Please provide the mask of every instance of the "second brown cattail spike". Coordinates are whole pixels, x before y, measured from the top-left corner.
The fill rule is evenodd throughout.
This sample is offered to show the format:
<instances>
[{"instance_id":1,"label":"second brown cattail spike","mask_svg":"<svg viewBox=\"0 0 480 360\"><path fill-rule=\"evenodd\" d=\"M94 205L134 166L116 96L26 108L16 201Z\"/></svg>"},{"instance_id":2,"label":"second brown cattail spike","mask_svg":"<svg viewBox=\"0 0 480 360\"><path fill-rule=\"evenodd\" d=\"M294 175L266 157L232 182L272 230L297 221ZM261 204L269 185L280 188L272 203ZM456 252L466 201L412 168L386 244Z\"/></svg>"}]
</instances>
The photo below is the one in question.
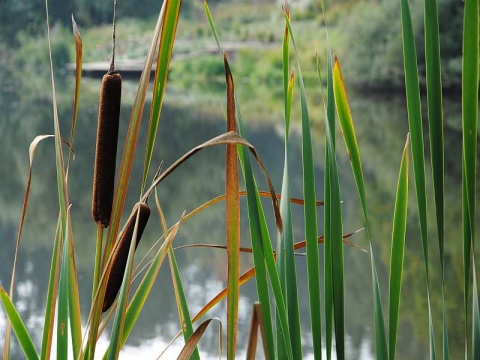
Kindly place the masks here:
<instances>
[{"instance_id":1,"label":"second brown cattail spike","mask_svg":"<svg viewBox=\"0 0 480 360\"><path fill-rule=\"evenodd\" d=\"M137 212L140 211L135 247L137 247L150 216L150 207L144 202L139 202L134 207L126 223L124 228L120 234L118 240L119 243L113 256L111 272L108 279L102 310L104 312L108 310L114 301L120 289L125 271L130 247L134 232L137 216Z\"/></svg>"},{"instance_id":2,"label":"second brown cattail spike","mask_svg":"<svg viewBox=\"0 0 480 360\"><path fill-rule=\"evenodd\" d=\"M103 227L108 227L110 220L113 200L118 137L122 79L115 67L114 61L115 51L115 43L116 1L114 2L114 11L112 37L112 57L109 71L103 76L102 82L100 96L95 159L92 207L92 214L94 222L101 223Z\"/></svg>"}]
</instances>

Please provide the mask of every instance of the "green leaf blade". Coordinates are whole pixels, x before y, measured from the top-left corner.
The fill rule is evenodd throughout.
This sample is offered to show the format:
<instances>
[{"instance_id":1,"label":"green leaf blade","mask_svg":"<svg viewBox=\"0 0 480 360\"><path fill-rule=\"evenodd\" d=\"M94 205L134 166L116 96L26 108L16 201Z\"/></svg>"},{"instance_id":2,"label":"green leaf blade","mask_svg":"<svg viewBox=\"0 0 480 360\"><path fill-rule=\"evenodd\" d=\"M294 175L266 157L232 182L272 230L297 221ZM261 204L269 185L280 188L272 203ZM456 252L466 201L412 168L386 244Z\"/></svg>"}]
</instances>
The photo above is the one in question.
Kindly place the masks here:
<instances>
[{"instance_id":1,"label":"green leaf blade","mask_svg":"<svg viewBox=\"0 0 480 360\"><path fill-rule=\"evenodd\" d=\"M464 12L462 80L462 162L462 217L463 231L464 299L465 337L467 337L467 317L469 297L470 259L473 250L476 228L476 174L477 158L478 104L479 88L478 90L479 72L479 5L477 0L466 0ZM479 296L475 292L474 297Z\"/></svg>"},{"instance_id":2,"label":"green leaf blade","mask_svg":"<svg viewBox=\"0 0 480 360\"><path fill-rule=\"evenodd\" d=\"M170 246L168 249L168 255L172 277L174 284L174 288L176 297L178 301L179 312L181 320L181 325L184 337L186 344L190 338L194 334L193 326L189 311L188 304L185 294L182 282L179 269L173 249ZM200 360L200 355L197 347L193 352L190 357L190 359L195 360Z\"/></svg>"},{"instance_id":3,"label":"green leaf blade","mask_svg":"<svg viewBox=\"0 0 480 360\"><path fill-rule=\"evenodd\" d=\"M170 62L172 55L180 11L181 4L181 0L168 0L166 3L165 15L160 38L157 63L155 74L153 98L151 107L150 120L147 138L146 152L142 182L142 193L145 187L153 153L163 102L164 95L166 87Z\"/></svg>"},{"instance_id":4,"label":"green leaf blade","mask_svg":"<svg viewBox=\"0 0 480 360\"><path fill-rule=\"evenodd\" d=\"M302 339L300 315L298 293L293 231L291 205L289 200L290 196L289 167L289 129L293 96L294 73L288 79L288 56L285 55L288 51L288 32L288 27L285 32L284 51L284 76L287 76L286 82L284 103L285 107L285 144L284 169L282 185L282 196L280 204L281 212L283 223L283 237L279 235L280 242L277 248L277 265L281 259L280 255L284 248L284 254L285 262L280 263L285 265L284 271L279 270L280 280L283 283L282 275L285 277L285 288L283 289L285 298L286 308L290 330L291 343L294 359L302 359Z\"/></svg>"},{"instance_id":5,"label":"green leaf blade","mask_svg":"<svg viewBox=\"0 0 480 360\"><path fill-rule=\"evenodd\" d=\"M325 201L329 203L329 219L325 219L329 222L330 248L331 276L332 288L333 310L336 350L337 359L345 359L345 312L344 285L344 274L343 231L340 190L337 164L333 142L333 136L331 132L327 121L326 131L327 149L328 154L326 166L329 178Z\"/></svg>"},{"instance_id":6,"label":"green leaf blade","mask_svg":"<svg viewBox=\"0 0 480 360\"><path fill-rule=\"evenodd\" d=\"M409 124L415 185L423 252L427 286L427 298L429 318L429 332L430 358L435 360L436 356L432 314L430 299L429 253L427 225L425 163L420 92L416 51L414 33L409 4L407 0L401 0L401 12L402 34L405 79L408 119Z\"/></svg>"},{"instance_id":7,"label":"green leaf blade","mask_svg":"<svg viewBox=\"0 0 480 360\"><path fill-rule=\"evenodd\" d=\"M239 286L240 262L239 258L240 250L240 209L239 190L237 148L237 144L226 144L226 164L225 168L226 190L226 203L225 207L226 217L226 237L228 261L228 281L227 286L228 290L227 303L227 359L235 359L238 322ZM236 131L234 84L227 58L224 52L224 63L226 76L227 92L227 131Z\"/></svg>"},{"instance_id":8,"label":"green leaf blade","mask_svg":"<svg viewBox=\"0 0 480 360\"><path fill-rule=\"evenodd\" d=\"M310 315L314 356L317 360L322 358L322 343L321 312L315 310L321 305L320 278L320 270L317 237L317 214L315 201L316 197L312 143L309 114L303 77L298 57L298 53L289 17L284 13L285 19L297 57L298 79L300 85L302 142L302 170L304 206L304 220L306 247L307 267L307 277L310 306Z\"/></svg>"},{"instance_id":9,"label":"green leaf blade","mask_svg":"<svg viewBox=\"0 0 480 360\"><path fill-rule=\"evenodd\" d=\"M389 315L389 360L395 360L395 355L401 294L401 287L403 268L407 216L408 194L408 153L409 141L407 137L407 141L403 153L398 180L394 213L393 224L390 269L390 278Z\"/></svg>"},{"instance_id":10,"label":"green leaf blade","mask_svg":"<svg viewBox=\"0 0 480 360\"><path fill-rule=\"evenodd\" d=\"M57 327L57 359L64 359L68 358L68 313L68 304L69 300L68 296L69 292L69 263L68 248L69 236L67 232L63 235L62 248L59 290L58 308ZM68 226L68 218L67 220L67 228Z\"/></svg>"},{"instance_id":11,"label":"green leaf blade","mask_svg":"<svg viewBox=\"0 0 480 360\"><path fill-rule=\"evenodd\" d=\"M17 311L14 305L11 301L6 291L0 286L0 299L14 331L25 355L28 360L35 360L40 359L36 351L32 340L26 328L26 327Z\"/></svg>"},{"instance_id":12,"label":"green leaf blade","mask_svg":"<svg viewBox=\"0 0 480 360\"><path fill-rule=\"evenodd\" d=\"M378 359L388 359L388 351L380 290L372 244L370 226L369 224L364 182L361 160L355 133L346 91L342 76L338 59L335 59L333 71L333 87L335 102L345 144L350 155L351 165L356 185L360 200L365 223L366 231L369 244L374 305L375 343L376 349L376 354Z\"/></svg>"}]
</instances>

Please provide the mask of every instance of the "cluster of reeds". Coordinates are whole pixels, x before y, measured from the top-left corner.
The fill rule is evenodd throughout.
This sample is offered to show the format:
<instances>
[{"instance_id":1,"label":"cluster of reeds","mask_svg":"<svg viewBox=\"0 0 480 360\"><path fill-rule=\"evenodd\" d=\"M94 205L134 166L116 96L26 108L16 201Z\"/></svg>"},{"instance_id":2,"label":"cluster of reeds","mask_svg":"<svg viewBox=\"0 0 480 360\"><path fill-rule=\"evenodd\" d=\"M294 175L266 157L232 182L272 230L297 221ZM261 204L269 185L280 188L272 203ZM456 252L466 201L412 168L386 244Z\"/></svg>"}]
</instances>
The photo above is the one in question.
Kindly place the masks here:
<instances>
[{"instance_id":1,"label":"cluster of reeds","mask_svg":"<svg viewBox=\"0 0 480 360\"><path fill-rule=\"evenodd\" d=\"M426 294L428 299L430 358L438 358L433 322L442 321L442 359L449 359L448 332L445 305L442 319L432 319L429 277L433 271L441 272L443 305L445 273L443 223L444 204L443 115L438 22L436 0L425 0L425 33L428 118L441 269L430 268L428 252L424 147L416 51L408 1L400 0L403 35L406 92L410 132L400 160L392 235L387 333L373 248L375 229L371 228L359 146L338 59L332 54L328 43L326 90L320 80L326 116L324 202L318 201L314 169L314 158L308 102L288 6L284 7L285 29L283 45L283 58L285 121L285 155L281 194L277 195L254 147L245 138L245 127L234 93L234 80L227 57L224 53L227 94L227 132L194 148L153 178L151 186L146 188L157 132L181 4L181 0L165 0L160 11L132 110L117 179L114 186L121 78L113 66L102 81L93 203L93 219L98 223L97 252L92 302L86 328L82 328L67 183L81 80L82 47L80 35L74 22L77 62L74 114L67 162L64 157L56 105L52 66L52 77L56 162L59 204L59 217L53 250L41 350L40 355L13 302L13 278L9 294L0 287L0 299L27 359L51 358L53 325L57 324L56 359L68 359L70 341L74 359L94 359L98 337L113 317L109 348L103 357L115 360L131 332L165 257L169 259L180 318L179 330L183 333L186 344L178 358L201 358L196 346L212 319L207 320L194 330L193 324L215 304L227 296L227 359L235 358L239 293L242 284L255 276L259 303L254 305L247 359L255 358L257 331L260 326L265 354L268 359L302 359L305 334L301 330L295 256L295 250L306 247L308 294L314 359L321 359L324 348L328 359L346 357L345 346L344 245L349 243L343 231L341 194L336 156L335 126L338 118L357 187L369 245L374 313L375 350L377 359L395 359L400 304L407 211L410 152L412 158L427 281ZM471 335L465 324L465 357L480 359L480 319L473 247L475 236L475 219L479 60L479 15L478 0L465 0L462 106L463 111L462 200L464 212L462 218L464 258L464 321L472 320ZM228 259L228 281L226 289L213 299L194 317L190 315L173 249L171 245L183 221L221 200L225 200L226 244ZM154 188L188 159L206 147L226 145L226 193L181 218L171 227L166 222ZM156 57L154 87L141 188L138 202L123 228L119 232L152 66ZM289 133L296 78L300 95L302 142L303 200L289 198ZM151 250L152 255L135 291L130 295L130 286L135 272L134 261L135 250L151 213L146 200L154 194L157 213L164 232ZM246 194L251 244L251 250L240 249L240 218L239 198ZM292 225L291 201L302 204L304 209L305 241L295 242ZM263 195L271 198L277 230L277 245L274 251L261 199ZM259 192L253 173L253 158L264 173L269 192ZM252 252L254 267L240 275L239 251ZM204 2L206 14L220 52L222 48L208 5ZM320 237L317 222L317 208L324 204L324 230ZM17 242L19 247L30 186L29 177ZM10 332L8 328L4 348L4 359L9 359ZM239 173L243 175L246 192L239 191ZM324 245L323 262L319 259L318 245ZM43 137L34 141L31 162L37 144ZM103 240L103 228L109 227ZM296 60L291 68L292 54ZM473 294L468 292L473 283Z\"/></svg>"}]
</instances>

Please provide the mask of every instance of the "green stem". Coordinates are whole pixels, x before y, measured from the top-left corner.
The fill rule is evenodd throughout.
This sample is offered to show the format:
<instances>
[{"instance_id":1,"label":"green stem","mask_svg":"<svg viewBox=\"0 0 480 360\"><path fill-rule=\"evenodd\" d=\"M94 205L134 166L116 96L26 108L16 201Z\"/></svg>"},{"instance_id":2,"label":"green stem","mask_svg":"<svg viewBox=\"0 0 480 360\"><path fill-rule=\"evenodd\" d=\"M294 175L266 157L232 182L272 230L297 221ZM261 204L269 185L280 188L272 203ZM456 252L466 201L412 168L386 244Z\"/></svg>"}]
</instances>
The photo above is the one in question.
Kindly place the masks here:
<instances>
[{"instance_id":1,"label":"green stem","mask_svg":"<svg viewBox=\"0 0 480 360\"><path fill-rule=\"evenodd\" d=\"M101 223L97 223L97 231L96 252L95 259L94 274L92 292L92 302L96 301L95 300L95 296L98 289L99 279L100 275L102 247L103 231L103 227Z\"/></svg>"}]
</instances>

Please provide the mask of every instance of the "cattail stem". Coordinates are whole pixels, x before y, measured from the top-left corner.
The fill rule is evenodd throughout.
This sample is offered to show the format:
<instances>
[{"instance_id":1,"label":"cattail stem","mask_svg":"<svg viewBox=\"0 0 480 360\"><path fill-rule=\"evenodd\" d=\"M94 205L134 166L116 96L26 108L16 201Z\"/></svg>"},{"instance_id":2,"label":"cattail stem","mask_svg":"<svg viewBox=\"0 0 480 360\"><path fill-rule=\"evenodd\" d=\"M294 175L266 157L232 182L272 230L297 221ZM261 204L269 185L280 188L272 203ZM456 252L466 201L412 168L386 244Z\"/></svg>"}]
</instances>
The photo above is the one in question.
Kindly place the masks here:
<instances>
[{"instance_id":1,"label":"cattail stem","mask_svg":"<svg viewBox=\"0 0 480 360\"><path fill-rule=\"evenodd\" d=\"M114 0L113 20L112 31L112 55L110 65L109 74L114 73L116 72L115 65L115 48L116 40L115 42L116 26L116 14L117 4L117 0Z\"/></svg>"},{"instance_id":2,"label":"cattail stem","mask_svg":"<svg viewBox=\"0 0 480 360\"><path fill-rule=\"evenodd\" d=\"M103 236L103 227L101 223L97 223L97 233L96 250L95 259L94 274L92 292L92 304L95 300L95 298L98 287L101 269L102 242Z\"/></svg>"}]
</instances>

